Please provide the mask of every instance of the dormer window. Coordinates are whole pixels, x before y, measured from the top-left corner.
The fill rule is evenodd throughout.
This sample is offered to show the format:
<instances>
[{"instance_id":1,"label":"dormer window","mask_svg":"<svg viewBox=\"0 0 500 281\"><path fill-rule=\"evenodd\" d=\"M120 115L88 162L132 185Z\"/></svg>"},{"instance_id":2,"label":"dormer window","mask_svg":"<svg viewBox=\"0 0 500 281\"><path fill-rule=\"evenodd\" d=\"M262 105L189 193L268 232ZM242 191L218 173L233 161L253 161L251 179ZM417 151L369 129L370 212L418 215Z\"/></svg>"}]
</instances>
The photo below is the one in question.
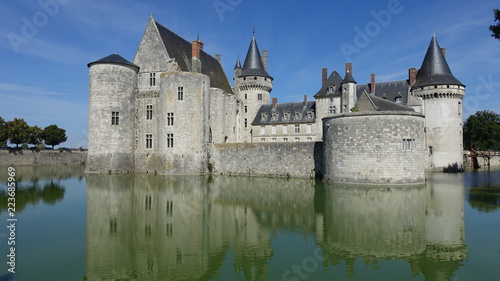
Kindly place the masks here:
<instances>
[{"instance_id":1,"label":"dormer window","mask_svg":"<svg viewBox=\"0 0 500 281\"><path fill-rule=\"evenodd\" d=\"M296 119L300 119L300 114L301 112L300 111L296 111L294 117Z\"/></svg>"},{"instance_id":2,"label":"dormer window","mask_svg":"<svg viewBox=\"0 0 500 281\"><path fill-rule=\"evenodd\" d=\"M327 88L327 93L334 93L335 85L329 85Z\"/></svg>"},{"instance_id":3,"label":"dormer window","mask_svg":"<svg viewBox=\"0 0 500 281\"><path fill-rule=\"evenodd\" d=\"M267 113L262 113L261 115L261 119L262 121L266 121L267 119Z\"/></svg>"},{"instance_id":4,"label":"dormer window","mask_svg":"<svg viewBox=\"0 0 500 281\"><path fill-rule=\"evenodd\" d=\"M288 120L289 118L289 112L284 112L283 115L283 120Z\"/></svg>"},{"instance_id":5,"label":"dormer window","mask_svg":"<svg viewBox=\"0 0 500 281\"><path fill-rule=\"evenodd\" d=\"M313 119L313 112L312 111L308 111L307 114L307 118L311 119L312 117Z\"/></svg>"},{"instance_id":6,"label":"dormer window","mask_svg":"<svg viewBox=\"0 0 500 281\"><path fill-rule=\"evenodd\" d=\"M278 113L273 113L272 115L272 119L273 121L277 121L278 119Z\"/></svg>"}]
</instances>

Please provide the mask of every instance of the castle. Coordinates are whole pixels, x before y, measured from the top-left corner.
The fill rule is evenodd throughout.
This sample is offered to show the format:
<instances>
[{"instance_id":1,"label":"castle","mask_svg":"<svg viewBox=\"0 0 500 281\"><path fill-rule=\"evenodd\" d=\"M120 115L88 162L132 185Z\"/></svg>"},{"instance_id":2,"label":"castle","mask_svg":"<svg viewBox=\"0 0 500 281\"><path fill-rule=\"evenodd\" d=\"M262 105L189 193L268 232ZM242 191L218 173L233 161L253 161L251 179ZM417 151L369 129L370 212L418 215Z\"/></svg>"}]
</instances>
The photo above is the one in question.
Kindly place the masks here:
<instances>
[{"instance_id":1,"label":"castle","mask_svg":"<svg viewBox=\"0 0 500 281\"><path fill-rule=\"evenodd\" d=\"M329 76L326 67L322 71L322 84L313 101L309 101L306 94L303 101L294 103L278 103L276 98L271 99L274 78L268 74L268 50L260 51L254 34L243 64L238 58L234 70L234 88L230 83L220 63L220 54L213 57L203 51L203 44L199 39L188 42L157 22L151 15L133 62L128 61L116 53L89 64L89 153L87 163L87 172L155 172L171 174L197 174L218 171L218 163L226 161L214 158L222 144L233 144L240 151L255 149L249 145L277 145L291 148L287 153L293 154L295 146L321 144L319 159L324 163L318 172L333 181L350 182L401 183L422 182L424 170L462 169L462 101L466 87L454 77L446 61L444 53L433 36L420 69L410 68L408 79L388 82L377 82L373 73L369 84L357 84L352 71L352 64L347 63L344 77L334 70ZM370 171L380 178L374 181L367 177Z\"/></svg>"}]
</instances>

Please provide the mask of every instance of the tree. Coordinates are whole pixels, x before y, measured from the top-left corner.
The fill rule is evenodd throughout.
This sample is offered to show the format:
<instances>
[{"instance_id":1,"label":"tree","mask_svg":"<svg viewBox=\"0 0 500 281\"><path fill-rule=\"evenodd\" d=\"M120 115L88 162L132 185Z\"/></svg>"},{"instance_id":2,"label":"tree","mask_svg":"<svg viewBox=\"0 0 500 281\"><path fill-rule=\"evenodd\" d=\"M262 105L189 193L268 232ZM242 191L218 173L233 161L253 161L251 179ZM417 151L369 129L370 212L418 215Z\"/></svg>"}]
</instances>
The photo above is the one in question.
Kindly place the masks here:
<instances>
[{"instance_id":1,"label":"tree","mask_svg":"<svg viewBox=\"0 0 500 281\"><path fill-rule=\"evenodd\" d=\"M490 27L489 28L492 33L492 35L491 36L497 39L500 39L500 9L494 9L493 12L494 12L495 22L497 22L496 25L490 25Z\"/></svg>"},{"instance_id":2,"label":"tree","mask_svg":"<svg viewBox=\"0 0 500 281\"><path fill-rule=\"evenodd\" d=\"M5 121L1 116L0 118L0 147L2 147L6 145L6 142L8 138L7 133L6 125Z\"/></svg>"},{"instance_id":3,"label":"tree","mask_svg":"<svg viewBox=\"0 0 500 281\"><path fill-rule=\"evenodd\" d=\"M27 140L29 133L29 127L27 123L22 119L16 118L14 118L14 120L6 122L7 134L7 136L11 143L16 144L16 147L19 147L19 144L25 143Z\"/></svg>"},{"instance_id":4,"label":"tree","mask_svg":"<svg viewBox=\"0 0 500 281\"><path fill-rule=\"evenodd\" d=\"M51 145L53 149L55 147L54 146L64 142L67 140L66 132L64 129L60 128L59 129L57 125L49 125L43 129L42 137L47 145Z\"/></svg>"},{"instance_id":5,"label":"tree","mask_svg":"<svg viewBox=\"0 0 500 281\"><path fill-rule=\"evenodd\" d=\"M42 136L43 132L43 130L39 127L37 126L33 126L29 128L27 143L32 145L36 147L38 145L42 142L43 138Z\"/></svg>"},{"instance_id":6,"label":"tree","mask_svg":"<svg viewBox=\"0 0 500 281\"><path fill-rule=\"evenodd\" d=\"M475 114L468 117L463 126L463 139L465 148L469 148L473 143L477 148L479 150L487 150L491 149L500 150L500 114L497 114L491 111L486 110L476 112Z\"/></svg>"}]
</instances>

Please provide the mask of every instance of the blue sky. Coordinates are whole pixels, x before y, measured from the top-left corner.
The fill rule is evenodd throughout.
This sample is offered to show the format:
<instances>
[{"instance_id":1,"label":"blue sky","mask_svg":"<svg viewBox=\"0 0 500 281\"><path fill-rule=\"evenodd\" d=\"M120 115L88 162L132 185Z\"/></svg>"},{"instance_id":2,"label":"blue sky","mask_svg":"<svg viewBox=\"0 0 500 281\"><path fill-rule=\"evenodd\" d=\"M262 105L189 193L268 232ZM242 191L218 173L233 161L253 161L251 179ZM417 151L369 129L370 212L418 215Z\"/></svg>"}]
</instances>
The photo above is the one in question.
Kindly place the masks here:
<instances>
[{"instance_id":1,"label":"blue sky","mask_svg":"<svg viewBox=\"0 0 500 281\"><path fill-rule=\"evenodd\" d=\"M0 70L0 114L4 119L23 118L31 125L45 126L55 124L67 130L68 141L61 146L78 147L87 145L88 93L88 63L116 52L132 62L151 12L157 21L189 41L196 39L198 33L204 44L204 50L214 56L219 53L228 78L232 83L233 69L238 55L244 60L254 25L259 49L269 49L269 74L275 78L272 97L277 97L279 102L301 101L305 93L311 99L321 85L321 68L326 67L331 71L336 70L343 76L345 62L353 62L353 75L358 83L367 83L374 72L378 81L406 79L409 67L419 68L434 32L442 48L447 48L447 59L454 75L467 86L464 107L464 118L479 110L491 110L500 114L500 41L491 37L488 26L494 23L492 9L500 7L498 1L489 0L479 1L410 0L370 1L268 1L254 0L152 1L114 0L110 1L46 0L34 1L1 1L0 34L0 56L3 66Z\"/></svg>"}]
</instances>

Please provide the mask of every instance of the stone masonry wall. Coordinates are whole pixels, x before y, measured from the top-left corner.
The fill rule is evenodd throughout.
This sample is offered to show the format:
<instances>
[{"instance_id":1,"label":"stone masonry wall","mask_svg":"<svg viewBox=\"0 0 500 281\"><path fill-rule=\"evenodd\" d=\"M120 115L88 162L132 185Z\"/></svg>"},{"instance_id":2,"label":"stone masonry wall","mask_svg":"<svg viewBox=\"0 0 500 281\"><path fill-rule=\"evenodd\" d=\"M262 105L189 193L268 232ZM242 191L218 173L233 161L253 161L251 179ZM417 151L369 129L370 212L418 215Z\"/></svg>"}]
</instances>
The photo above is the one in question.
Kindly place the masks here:
<instances>
[{"instance_id":1,"label":"stone masonry wall","mask_svg":"<svg viewBox=\"0 0 500 281\"><path fill-rule=\"evenodd\" d=\"M424 155L425 151L424 126L424 116L414 112L379 111L367 113L349 113L323 119L324 129L325 179L329 181L345 183L376 184L406 184L421 183L425 181L425 174ZM409 147L405 146L409 140Z\"/></svg>"},{"instance_id":2,"label":"stone masonry wall","mask_svg":"<svg viewBox=\"0 0 500 281\"><path fill-rule=\"evenodd\" d=\"M87 159L87 151L72 151L70 152L66 151L60 152L57 150L43 150L39 152L34 152L30 150L19 150L10 152L7 150L0 150L0 166L42 165L81 164L85 164Z\"/></svg>"},{"instance_id":3,"label":"stone masonry wall","mask_svg":"<svg viewBox=\"0 0 500 281\"><path fill-rule=\"evenodd\" d=\"M319 177L322 173L322 142L299 142L297 143L248 143L226 144L213 144L210 148L209 170L214 174L237 175L255 175L268 176L291 177Z\"/></svg>"}]
</instances>

